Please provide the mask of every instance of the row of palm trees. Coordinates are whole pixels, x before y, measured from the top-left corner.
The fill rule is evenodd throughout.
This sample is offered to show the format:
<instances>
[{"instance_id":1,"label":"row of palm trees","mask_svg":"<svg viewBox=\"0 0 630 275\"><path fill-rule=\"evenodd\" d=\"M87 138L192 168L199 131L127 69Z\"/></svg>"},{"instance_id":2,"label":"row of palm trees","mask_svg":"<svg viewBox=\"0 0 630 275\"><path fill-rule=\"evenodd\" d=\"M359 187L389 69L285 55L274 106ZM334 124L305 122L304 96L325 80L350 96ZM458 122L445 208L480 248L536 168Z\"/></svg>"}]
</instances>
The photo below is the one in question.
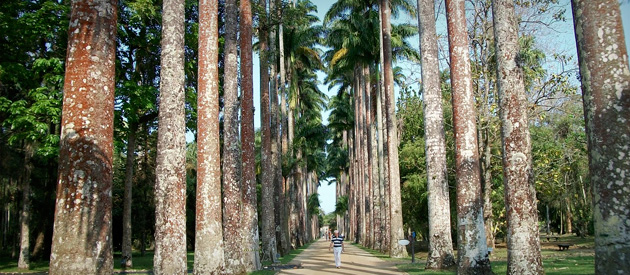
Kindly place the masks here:
<instances>
[{"instance_id":1,"label":"row of palm trees","mask_svg":"<svg viewBox=\"0 0 630 275\"><path fill-rule=\"evenodd\" d=\"M261 1L252 6L251 1L230 1L220 5L218 1L199 2L197 106L197 166L195 234L195 273L243 273L261 268L261 260L275 261L277 257L312 240L319 232L317 190L318 178L324 174L324 147L327 131L322 125L321 112L325 107L325 95L318 89L315 71L322 68L321 59L315 46L319 43L323 27L314 25L318 19L311 14L317 8L307 0L290 3L279 1ZM72 6L72 35L69 49L65 90L64 118L61 150L66 155L61 158L50 273L111 273L113 268L111 231L112 115L114 88L112 84L115 47L117 4L111 1L99 1L95 7L79 1ZM185 0L163 1L159 114L155 195L156 214L154 272L160 274L185 273L187 269L186 250L186 224L185 109L184 86L190 82L184 66ZM255 167L252 56L253 12L258 15L258 47L261 60L262 143L261 156L261 227L259 231ZM131 219L124 218L123 254L125 266L131 266ZM220 13L224 15L222 53L219 46ZM134 155L133 137L129 137L128 154ZM131 189L125 184L125 202L130 201ZM222 87L220 83L219 64L223 64ZM130 212L131 203L125 203L124 213ZM97 97L91 96L93 91L99 91ZM259 235L263 245L259 248Z\"/></svg>"},{"instance_id":2,"label":"row of palm trees","mask_svg":"<svg viewBox=\"0 0 630 275\"><path fill-rule=\"evenodd\" d=\"M400 11L414 12L410 1L338 1L328 13L325 23L330 25L326 43L332 50L323 55L329 66L328 84L341 87L339 93L332 101L337 107L330 116L338 118L330 131L339 150L328 149L328 156L338 157L326 164L323 148L327 132L320 122L325 100L318 88L315 73L322 65L316 47L322 27L314 26L313 5L309 2L260 1L253 9L248 1L226 0L223 86L219 88L219 46L218 1L199 1L198 153L194 273L242 273L260 268L260 260L269 260L315 238L318 226L313 214L317 182L327 167L338 172L339 195L347 201L347 217L338 219L349 238L399 257L406 253L396 240L403 238L392 61L396 58L420 58L407 48L403 38L414 34L409 26L392 26L390 15ZM113 267L111 228L114 106L117 2L110 0L72 2L64 93L59 168L50 274L110 274ZM574 0L573 4L587 121L591 170L595 188L596 270L602 273L622 272L628 268L623 260L628 254L627 196L628 146L628 65L625 57L618 4L613 0L587 1ZM158 141L155 194L156 218L154 272L158 274L187 273L185 205L185 69L184 64L185 0L164 0L163 5ZM531 167L531 156L525 106L523 77L518 64L518 39L512 1L497 0L493 2L494 34L496 42L498 87L501 98L504 173L508 222L508 273L542 273ZM451 52L451 70L463 75L452 75L456 131L457 154L459 270L463 273L487 272L489 265L484 235L475 132L469 120L474 117L467 66L463 1L447 1ZM261 58L262 162L261 230L259 235L255 178L251 59L253 10L258 13L258 45ZM430 85L432 62L434 12L427 1L421 0L419 18L424 83ZM432 234L429 268L440 268L453 262L452 244L442 234L446 222L433 219L430 226ZM432 87L425 86L425 120L435 139L425 150L435 156L441 156L440 116L439 99L429 100ZM429 205L436 211L446 191L442 157L427 160L431 190L437 196L429 198ZM219 89L223 92L223 132L220 128ZM348 170L341 160L346 155L350 161ZM450 216L430 210L430 216ZM597 13L602 5L610 14ZM258 235L263 240L260 254Z\"/></svg>"},{"instance_id":3,"label":"row of palm trees","mask_svg":"<svg viewBox=\"0 0 630 275\"><path fill-rule=\"evenodd\" d=\"M339 94L332 100L331 129L333 136L329 157L330 170L338 183L337 223L351 239L369 247L389 252L392 257L405 255L394 245L396 238L402 238L402 224L395 223L395 215L399 209L396 203L397 172L396 135L389 134L396 122L389 104L393 104L387 84L387 54L382 52L379 69L378 53L368 37L381 37L383 48L389 42L386 27L374 29L377 14L387 13L387 5L379 7L376 2L347 0L336 2L326 16L332 25L328 43L331 49L326 55L330 68L328 79L331 86L340 86ZM446 4L455 144L455 159L457 190L457 233L458 255L455 259L452 245L443 114L434 2L430 0L418 0L418 21L422 67L422 94L424 105L429 215L429 251L427 269L441 269L457 264L459 274L490 273L485 207L482 181L476 105L474 96L466 21L465 0L447 0ZM627 112L610 110L611 106L627 105L628 69L627 58L603 59L611 69L620 73L613 76L600 75L599 81L618 83L618 88L593 86L591 76L596 70L598 75L603 65L596 61L601 46L616 44L615 49L623 44L622 34L612 31L620 25L617 3L613 1L595 1L591 4L572 0L580 59L592 175L596 193L601 192L595 206L602 212L595 214L596 230L596 272L604 274L626 270L627 266L619 265L617 260L624 258L627 252L613 252L608 245L609 241L627 238L626 229L611 230L612 216L628 217L615 209L627 208L628 204L615 199L617 195L628 193L621 188L603 184L614 182L627 166L613 160L617 154L610 152L603 155L604 148L626 151L621 143L600 140L605 136L592 121L608 124L617 121L617 130L628 133ZM537 209L533 175L526 92L519 45L518 22L513 1L492 0L493 31L496 80L499 97L505 192L508 230L508 274L538 274L543 272L539 241ZM595 43L587 30L606 26L611 35ZM598 6L612 9L607 20L586 11ZM624 167L615 173L601 166L603 159ZM407 1L392 1L391 7L406 7ZM380 77L375 76L378 69L386 72ZM377 79L383 79L386 85L380 86ZM622 49L616 55L625 56ZM624 227L616 222L614 228ZM349 159L349 166L344 163L344 159ZM591 115L602 112L597 118Z\"/></svg>"}]
</instances>

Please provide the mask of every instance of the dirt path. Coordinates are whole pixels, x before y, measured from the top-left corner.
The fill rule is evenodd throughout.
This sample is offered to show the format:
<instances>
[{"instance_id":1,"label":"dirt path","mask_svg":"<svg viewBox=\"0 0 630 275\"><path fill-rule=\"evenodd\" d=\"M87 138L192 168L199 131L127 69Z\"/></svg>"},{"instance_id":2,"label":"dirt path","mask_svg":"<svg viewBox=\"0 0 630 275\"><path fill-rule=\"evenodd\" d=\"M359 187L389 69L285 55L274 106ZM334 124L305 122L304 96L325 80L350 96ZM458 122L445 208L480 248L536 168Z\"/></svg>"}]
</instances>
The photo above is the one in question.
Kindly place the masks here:
<instances>
[{"instance_id":1,"label":"dirt path","mask_svg":"<svg viewBox=\"0 0 630 275\"><path fill-rule=\"evenodd\" d=\"M384 261L352 245L345 244L345 252L341 254L341 260L342 264L340 269L335 268L334 258L333 253L328 251L329 242L324 239L321 239L310 245L310 247L298 255L290 264L301 264L303 268L298 269L286 270L281 271L277 274L346 274L350 275L361 274L407 274L397 270L393 262Z\"/></svg>"}]
</instances>

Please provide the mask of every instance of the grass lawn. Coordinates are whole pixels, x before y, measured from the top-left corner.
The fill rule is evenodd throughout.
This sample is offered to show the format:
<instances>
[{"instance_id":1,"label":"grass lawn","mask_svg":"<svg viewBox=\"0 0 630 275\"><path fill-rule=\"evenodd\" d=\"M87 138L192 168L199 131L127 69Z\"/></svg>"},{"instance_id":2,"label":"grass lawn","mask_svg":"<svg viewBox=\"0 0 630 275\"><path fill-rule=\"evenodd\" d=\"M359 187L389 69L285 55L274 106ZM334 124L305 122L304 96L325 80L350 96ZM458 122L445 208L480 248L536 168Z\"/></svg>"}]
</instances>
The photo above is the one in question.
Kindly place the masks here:
<instances>
[{"instance_id":1,"label":"grass lawn","mask_svg":"<svg viewBox=\"0 0 630 275\"><path fill-rule=\"evenodd\" d=\"M134 271L134 274L144 274L140 271L147 271L147 275L153 268L153 252L148 252L143 256L138 252L133 254L133 268L129 269L120 269L121 252L114 252L114 272ZM27 271L23 270L17 268L17 259L13 259L8 255L2 254L0 257L0 273L18 272L25 273L38 273L47 272L49 268L49 262L45 261L31 262L31 269ZM287 264L303 251L310 246L311 242L302 247L289 253L283 257L279 258L280 264ZM187 257L188 269L192 271L194 260L194 252L188 252ZM275 274L275 271L267 271L261 270L249 274L260 275ZM263 266L272 264L270 262L263 262ZM135 273L139 271L141 273Z\"/></svg>"},{"instance_id":2,"label":"grass lawn","mask_svg":"<svg viewBox=\"0 0 630 275\"><path fill-rule=\"evenodd\" d=\"M541 251L544 269L546 274L594 274L594 242L593 237L582 238L574 236L565 235L560 237L558 241L552 240L548 242L545 238L541 243ZM393 259L377 251L356 245L360 248L384 260L397 262L397 268L412 275L417 274L421 274L425 275L434 274L444 275L449 274L456 274L456 269L444 271L425 270L427 251L418 252L415 256L415 263L411 264L411 257L407 257L402 259ZM490 258L493 273L498 274L506 274L507 268L507 249L504 242L503 244L498 244ZM571 244L570 250L559 251L557 244L561 243Z\"/></svg>"},{"instance_id":3,"label":"grass lawn","mask_svg":"<svg viewBox=\"0 0 630 275\"><path fill-rule=\"evenodd\" d=\"M31 262L30 266L32 267L28 271L21 269L17 269L17 259L12 259L9 254L4 254L4 253L0 255L0 273L11 272L35 273L48 272L49 262L47 261L41 261Z\"/></svg>"}]
</instances>

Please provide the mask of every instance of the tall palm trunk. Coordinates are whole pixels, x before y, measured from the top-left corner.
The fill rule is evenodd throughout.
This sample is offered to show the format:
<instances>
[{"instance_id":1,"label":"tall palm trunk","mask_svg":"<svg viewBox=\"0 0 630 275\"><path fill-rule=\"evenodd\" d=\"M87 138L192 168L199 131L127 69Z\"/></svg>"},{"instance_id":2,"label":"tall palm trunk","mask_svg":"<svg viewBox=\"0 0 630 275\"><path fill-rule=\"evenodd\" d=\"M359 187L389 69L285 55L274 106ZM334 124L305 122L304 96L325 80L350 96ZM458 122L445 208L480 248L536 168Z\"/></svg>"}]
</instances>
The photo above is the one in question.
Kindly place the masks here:
<instances>
[{"instance_id":1,"label":"tall palm trunk","mask_svg":"<svg viewBox=\"0 0 630 275\"><path fill-rule=\"evenodd\" d=\"M374 188L373 183L374 178L372 173L373 169L373 164L371 150L372 146L371 133L371 128L372 124L370 102L371 86L369 70L369 66L365 65L363 66L364 90L364 124L365 122L364 131L365 144L364 151L364 155L366 166L366 182L367 180L366 189L366 218L367 222L366 226L367 232L367 247L373 248L374 242L374 205L373 192Z\"/></svg>"},{"instance_id":2,"label":"tall palm trunk","mask_svg":"<svg viewBox=\"0 0 630 275\"><path fill-rule=\"evenodd\" d=\"M218 273L224 268L224 248L222 227L220 153L219 118L219 76L217 64L219 60L218 27L218 0L211 1L200 1L199 6L199 62L198 73L199 77L198 84L197 159L197 178L194 271L195 274L209 274Z\"/></svg>"},{"instance_id":3,"label":"tall palm trunk","mask_svg":"<svg viewBox=\"0 0 630 275\"><path fill-rule=\"evenodd\" d=\"M407 253L403 246L398 244L397 240L404 238L401 203L400 180L398 154L398 138L397 131L396 106L393 81L392 60L391 29L390 16L391 18L390 1L386 0L380 0L380 11L382 14L382 28L383 32L382 39L382 44L384 56L383 64L384 74L384 92L386 99L387 127L389 163L388 162L389 172L390 208L390 219L391 225L389 245L390 249L390 256L396 258L406 257Z\"/></svg>"},{"instance_id":4,"label":"tall palm trunk","mask_svg":"<svg viewBox=\"0 0 630 275\"><path fill-rule=\"evenodd\" d=\"M506 0L493 0L493 15L497 64L497 75L502 127L503 165L506 213L508 227L507 231L508 243L508 274L539 274L543 272L541 258L535 190L531 164L531 142L528 125L527 110L527 100L525 94L522 69L518 65L519 46L518 41L518 25L514 10L514 2Z\"/></svg>"},{"instance_id":5,"label":"tall palm trunk","mask_svg":"<svg viewBox=\"0 0 630 275\"><path fill-rule=\"evenodd\" d=\"M340 188L340 192L341 196L346 196L346 204L350 201L347 197L349 193L350 181L350 176L351 174L349 169L342 172L342 180L343 184ZM346 205L346 211L342 214L341 219L341 223L339 227L340 233L347 237L347 235L350 231L349 226L349 216L348 205ZM349 134L347 130L343 130L342 135L342 145L344 150L348 150L349 138ZM351 158L348 159L351 160Z\"/></svg>"},{"instance_id":6,"label":"tall palm trunk","mask_svg":"<svg viewBox=\"0 0 630 275\"><path fill-rule=\"evenodd\" d=\"M103 0L91 1L80 0L72 2L71 9L64 88L60 143L58 179L56 196L55 215L50 262L49 274L111 274L113 270L112 235L112 201L111 197L112 181L115 69L117 2L112 0Z\"/></svg>"},{"instance_id":7,"label":"tall palm trunk","mask_svg":"<svg viewBox=\"0 0 630 275\"><path fill-rule=\"evenodd\" d=\"M269 39L270 45L270 52L272 56L270 59L271 73L270 104L270 115L271 151L271 167L273 175L273 179L274 191L273 195L275 212L274 210L274 231L275 237L274 241L277 249L278 236L275 230L279 223L281 210L278 199L279 189L282 179L281 175L278 171L281 159L280 154L280 150L278 141L279 135L279 131L278 90L281 85L278 79L279 74L278 65L278 57L277 53L278 49L277 32L277 26L272 26ZM272 19L277 20L277 17L272 16L273 14L277 15L279 7L276 0L270 0L269 5L269 12Z\"/></svg>"},{"instance_id":8,"label":"tall palm trunk","mask_svg":"<svg viewBox=\"0 0 630 275\"><path fill-rule=\"evenodd\" d=\"M458 274L492 274L488 257L483 214L483 201L480 174L476 121L476 112L472 84L472 79L469 56L464 0L446 0L447 10L447 18L451 72L451 77L455 142L457 194L458 240Z\"/></svg>"},{"instance_id":9,"label":"tall palm trunk","mask_svg":"<svg viewBox=\"0 0 630 275\"><path fill-rule=\"evenodd\" d=\"M612 0L599 0L593 1L573 0L572 4L583 94L583 99L589 151L589 165L593 188L595 235L595 274L630 274L630 224L629 203L630 191L630 163L628 159L630 152L630 95L630 74L619 6L619 2Z\"/></svg>"},{"instance_id":10,"label":"tall palm trunk","mask_svg":"<svg viewBox=\"0 0 630 275\"><path fill-rule=\"evenodd\" d=\"M308 165L305 160L305 164L302 170L303 179L301 182L302 189L302 193L300 197L301 201L301 212L300 212L302 224L301 232L303 232L304 242L306 243L310 242L311 239L309 227L310 227L310 219L308 211L308 198L310 190L309 185L308 187L310 175L308 171Z\"/></svg>"},{"instance_id":11,"label":"tall palm trunk","mask_svg":"<svg viewBox=\"0 0 630 275\"><path fill-rule=\"evenodd\" d=\"M127 152L125 168L125 176L123 202L123 231L122 252L123 266L128 268L132 267L132 224L131 219L132 209L132 192L135 158L136 140L136 136L138 129L138 123L132 122L129 126L127 142Z\"/></svg>"},{"instance_id":12,"label":"tall palm trunk","mask_svg":"<svg viewBox=\"0 0 630 275\"><path fill-rule=\"evenodd\" d=\"M429 250L426 267L428 269L445 269L455 264L451 234L450 210L446 160L446 150L441 88L439 71L437 37L435 23L435 9L433 0L418 0L418 18L420 46L422 61L422 74L424 109L425 149L426 154L429 221Z\"/></svg>"},{"instance_id":13,"label":"tall palm trunk","mask_svg":"<svg viewBox=\"0 0 630 275\"><path fill-rule=\"evenodd\" d=\"M186 219L185 196L186 190L185 173L185 110L184 83L185 79L184 66L184 24L185 4L183 0L170 0L164 1L161 68L160 98L155 195L156 199L156 216L154 270L155 274L172 274L187 272L186 239Z\"/></svg>"},{"instance_id":14,"label":"tall palm trunk","mask_svg":"<svg viewBox=\"0 0 630 275\"><path fill-rule=\"evenodd\" d=\"M242 184L241 188L243 205L243 211L242 215L244 219L242 228L245 248L244 261L248 272L259 270L261 266L259 250L259 239L257 206L255 145L254 116L253 91L253 72L252 49L252 12L250 0L240 0L240 50L241 94L242 98L241 119L242 159Z\"/></svg>"},{"instance_id":15,"label":"tall palm trunk","mask_svg":"<svg viewBox=\"0 0 630 275\"><path fill-rule=\"evenodd\" d=\"M33 168L32 159L34 152L33 144L29 141L24 141L25 144L24 149L24 169L22 181L22 207L20 215L20 249L18 261L18 269L30 269L30 235L31 201L30 199L31 187L30 187L32 170Z\"/></svg>"},{"instance_id":16,"label":"tall palm trunk","mask_svg":"<svg viewBox=\"0 0 630 275\"><path fill-rule=\"evenodd\" d=\"M390 244L390 216L389 176L387 140L386 126L387 124L387 114L382 112L387 110L384 89L384 55L382 43L380 43L379 51L380 53L379 67L380 65L379 76L379 80L377 102L377 118L378 122L377 127L378 134L379 168L381 191L381 196L383 199L383 205L384 209L383 214L383 224L382 245L380 251L383 252L388 252ZM379 25L382 25L382 13L379 12ZM383 28L379 28L379 37L382 37Z\"/></svg>"},{"instance_id":17,"label":"tall palm trunk","mask_svg":"<svg viewBox=\"0 0 630 275\"><path fill-rule=\"evenodd\" d=\"M372 245L372 249L380 249L382 242L381 233L383 232L382 225L382 198L381 194L378 161L377 136L376 105L377 87L375 90L376 85L370 80L370 85L368 109L368 117L370 118L369 129L369 134L368 134L370 146L369 147L369 156L371 167L371 174L370 172L372 188L371 196L372 204L372 216L373 224L371 233ZM373 72L372 67L367 67L367 74L370 79Z\"/></svg>"},{"instance_id":18,"label":"tall palm trunk","mask_svg":"<svg viewBox=\"0 0 630 275\"><path fill-rule=\"evenodd\" d=\"M356 195L354 191L356 184L356 164L354 140L354 129L348 133L348 144L353 146L348 146L349 156L349 167L348 198L348 213L349 217L348 222L348 229L349 229L346 233L346 238L350 240L354 240L356 231L356 202L355 204Z\"/></svg>"},{"instance_id":19,"label":"tall palm trunk","mask_svg":"<svg viewBox=\"0 0 630 275\"><path fill-rule=\"evenodd\" d=\"M261 120L261 181L262 185L261 206L261 212L262 224L261 228L262 234L262 260L275 262L276 258L275 216L275 206L273 197L275 186L273 185L274 171L271 161L271 123L269 86L270 82L269 75L269 48L267 47L268 31L269 26L266 11L266 0L260 0L261 10L259 31L260 61L260 72Z\"/></svg>"},{"instance_id":20,"label":"tall palm trunk","mask_svg":"<svg viewBox=\"0 0 630 275\"><path fill-rule=\"evenodd\" d=\"M483 153L481 164L483 194L484 206L483 205L484 213L484 222L487 248L495 248L494 226L492 208L492 189L493 191L492 181L491 158L492 158L491 145L488 130L484 129L479 131L479 135L482 139L481 145L482 149L479 151Z\"/></svg>"},{"instance_id":21,"label":"tall palm trunk","mask_svg":"<svg viewBox=\"0 0 630 275\"><path fill-rule=\"evenodd\" d=\"M370 247L370 237L369 239L370 231L370 208L368 196L370 192L370 187L369 162L367 154L367 119L365 111L366 109L366 79L363 70L364 65L358 67L359 89L360 126L359 133L361 136L361 147L359 148L361 156L361 177L362 181L361 186L361 235L362 239L361 244L367 247Z\"/></svg>"},{"instance_id":22,"label":"tall palm trunk","mask_svg":"<svg viewBox=\"0 0 630 275\"><path fill-rule=\"evenodd\" d=\"M238 28L238 8L235 0L227 0L225 4L225 20L224 79L224 132L223 163L223 222L225 253L225 273L245 273L244 249L242 248L243 238L241 229L245 221L242 218L243 208L241 191L242 185L240 168L241 164L241 159L239 131L238 72L237 34Z\"/></svg>"},{"instance_id":23,"label":"tall palm trunk","mask_svg":"<svg viewBox=\"0 0 630 275\"><path fill-rule=\"evenodd\" d=\"M356 235L357 242L363 245L365 244L365 211L364 188L364 172L363 143L364 141L362 131L363 133L362 98L362 86L359 66L357 63L354 70L354 84L355 106L355 123L356 127L355 134L355 159L357 160L356 185L357 198L356 196L358 210L357 211L357 237Z\"/></svg>"},{"instance_id":24,"label":"tall palm trunk","mask_svg":"<svg viewBox=\"0 0 630 275\"><path fill-rule=\"evenodd\" d=\"M281 106L280 125L282 130L280 144L281 142L281 156L286 157L289 151L289 134L287 129L288 125L288 116L289 116L287 103L286 78L285 61L284 40L283 23L278 26L279 48L280 85ZM279 221L279 233L281 253L283 256L289 252L289 243L290 241L288 231L289 231L288 220L288 188L291 176L284 178L282 174L282 159L278 169L282 178L281 183L281 189L279 193L279 201L280 209L279 213L280 217ZM280 13L282 9L278 9L278 13Z\"/></svg>"}]
</instances>

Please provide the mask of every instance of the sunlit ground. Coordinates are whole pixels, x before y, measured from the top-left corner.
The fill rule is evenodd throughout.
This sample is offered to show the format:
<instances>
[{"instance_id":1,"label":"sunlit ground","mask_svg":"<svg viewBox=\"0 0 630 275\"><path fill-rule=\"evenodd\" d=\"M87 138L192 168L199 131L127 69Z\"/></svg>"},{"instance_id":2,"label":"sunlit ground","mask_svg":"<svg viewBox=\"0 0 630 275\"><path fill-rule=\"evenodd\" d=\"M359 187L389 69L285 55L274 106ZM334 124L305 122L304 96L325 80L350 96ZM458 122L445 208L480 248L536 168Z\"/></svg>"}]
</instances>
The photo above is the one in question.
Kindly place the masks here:
<instances>
[{"instance_id":1,"label":"sunlit ground","mask_svg":"<svg viewBox=\"0 0 630 275\"><path fill-rule=\"evenodd\" d=\"M546 274L594 274L594 242L593 237L580 238L575 236L564 235L559 237L559 241L542 239L541 245L544 269ZM415 254L415 263L411 264L411 257L400 259L392 259L379 253L374 251L369 251L384 260L400 262L396 266L402 271L408 272L410 274L456 274L456 270L443 271L425 270L427 251L420 251ZM490 258L491 262L492 270L495 274L506 274L507 266L507 249L505 243L498 243ZM566 244L571 244L569 250L559 251L557 244Z\"/></svg>"}]
</instances>

